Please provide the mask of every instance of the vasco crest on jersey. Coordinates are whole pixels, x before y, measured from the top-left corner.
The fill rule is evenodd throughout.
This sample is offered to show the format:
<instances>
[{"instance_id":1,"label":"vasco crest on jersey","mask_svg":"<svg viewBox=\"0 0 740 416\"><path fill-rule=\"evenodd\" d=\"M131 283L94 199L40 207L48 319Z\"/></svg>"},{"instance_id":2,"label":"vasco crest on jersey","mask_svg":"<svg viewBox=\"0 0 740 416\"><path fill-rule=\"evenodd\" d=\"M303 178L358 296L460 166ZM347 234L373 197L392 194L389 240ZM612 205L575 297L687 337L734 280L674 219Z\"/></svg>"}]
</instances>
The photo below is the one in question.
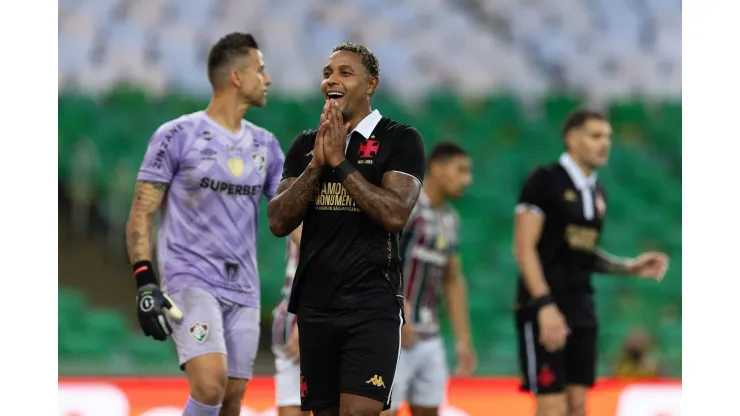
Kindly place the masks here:
<instances>
[{"instance_id":1,"label":"vasco crest on jersey","mask_svg":"<svg viewBox=\"0 0 740 416\"><path fill-rule=\"evenodd\" d=\"M264 155L260 152L255 152L253 153L252 154L252 161L255 169L259 174L263 174L265 170L266 164L266 159Z\"/></svg>"}]
</instances>

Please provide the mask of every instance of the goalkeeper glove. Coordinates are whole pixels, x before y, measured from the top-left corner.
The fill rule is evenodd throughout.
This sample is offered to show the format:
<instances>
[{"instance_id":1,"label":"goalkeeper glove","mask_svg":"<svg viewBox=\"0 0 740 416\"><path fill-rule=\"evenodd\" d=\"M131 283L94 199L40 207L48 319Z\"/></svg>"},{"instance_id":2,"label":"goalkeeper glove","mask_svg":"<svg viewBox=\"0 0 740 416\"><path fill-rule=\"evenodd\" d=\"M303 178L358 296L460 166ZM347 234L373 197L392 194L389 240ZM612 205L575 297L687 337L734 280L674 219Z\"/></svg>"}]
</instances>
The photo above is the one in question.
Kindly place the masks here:
<instances>
[{"instance_id":1,"label":"goalkeeper glove","mask_svg":"<svg viewBox=\"0 0 740 416\"><path fill-rule=\"evenodd\" d=\"M137 297L137 315L140 326L146 336L150 336L159 341L165 341L172 332L171 328L164 315L165 310L173 319L182 319L182 314L172 300L164 293L159 288L151 261L139 261L133 267L138 290Z\"/></svg>"}]
</instances>

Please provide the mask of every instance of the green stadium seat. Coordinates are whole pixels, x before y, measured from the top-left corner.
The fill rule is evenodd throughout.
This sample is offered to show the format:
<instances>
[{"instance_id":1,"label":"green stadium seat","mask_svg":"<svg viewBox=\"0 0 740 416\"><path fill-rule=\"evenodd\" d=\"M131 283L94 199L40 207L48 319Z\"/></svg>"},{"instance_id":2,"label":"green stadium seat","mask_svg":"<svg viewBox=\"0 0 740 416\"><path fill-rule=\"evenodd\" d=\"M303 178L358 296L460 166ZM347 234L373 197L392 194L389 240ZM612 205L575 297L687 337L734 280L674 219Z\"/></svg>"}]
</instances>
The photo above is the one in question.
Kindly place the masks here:
<instances>
[{"instance_id":1,"label":"green stadium seat","mask_svg":"<svg viewBox=\"0 0 740 416\"><path fill-rule=\"evenodd\" d=\"M680 140L682 124L682 106L681 102L672 102L664 102L659 105L656 112L656 117L653 123L660 126L661 130L674 133L675 135L674 139L679 139L678 142L680 148Z\"/></svg>"},{"instance_id":2,"label":"green stadium seat","mask_svg":"<svg viewBox=\"0 0 740 416\"><path fill-rule=\"evenodd\" d=\"M109 92L104 96L102 101L112 108L119 109L127 109L143 113L147 112L149 104L149 100L145 91L134 87L121 87Z\"/></svg>"},{"instance_id":3,"label":"green stadium seat","mask_svg":"<svg viewBox=\"0 0 740 416\"><path fill-rule=\"evenodd\" d=\"M95 337L91 334L86 332L67 333L59 339L60 345L59 349L65 351L69 358L83 360L99 361L110 357L114 352L114 346L108 339Z\"/></svg>"},{"instance_id":4,"label":"green stadium seat","mask_svg":"<svg viewBox=\"0 0 740 416\"><path fill-rule=\"evenodd\" d=\"M545 98L542 104L542 110L546 120L559 128L562 126L569 113L577 109L583 105L583 101L580 99L575 97L559 95L552 95Z\"/></svg>"},{"instance_id":5,"label":"green stadium seat","mask_svg":"<svg viewBox=\"0 0 740 416\"><path fill-rule=\"evenodd\" d=\"M164 102L162 102L162 108L166 109L166 113L161 115L163 121L174 119L184 114L190 114L205 109L208 103L207 99L198 98L187 95L173 93L164 98Z\"/></svg>"},{"instance_id":6,"label":"green stadium seat","mask_svg":"<svg viewBox=\"0 0 740 416\"><path fill-rule=\"evenodd\" d=\"M404 104L394 100L386 94L382 94L376 93L373 99L374 103L374 107L379 109L383 116L393 119L405 124L415 125L411 120L416 117Z\"/></svg>"},{"instance_id":7,"label":"green stadium seat","mask_svg":"<svg viewBox=\"0 0 740 416\"><path fill-rule=\"evenodd\" d=\"M474 182L465 197L454 203L462 219L460 252L468 281L473 334L480 360L480 374L518 374L512 312L518 271L511 252L514 210L522 184L535 166L553 161L564 148L559 132L566 115L580 105L580 99L556 94L541 100L541 114L529 114L517 98L503 94L470 101L444 91L425 98L421 104L410 107L382 91L377 94L373 103L383 114L416 127L424 136L427 152L441 140L454 140L469 151L473 160ZM661 310L681 305L682 194L681 189L681 102L669 102L652 105L637 100L611 103L608 110L615 127L615 138L609 167L598 174L607 191L609 215L600 245L617 255L636 255L642 249L655 248L667 251L673 259L664 283L595 275L597 311L601 319L600 373L610 371L610 358L618 352L627 331L636 325L645 326L656 336L661 358L667 360L670 374L681 374L681 324L663 325ZM59 96L59 180L68 185L71 173L84 170L78 147L84 140L92 144L97 155L92 175L99 206L108 221L121 221L133 189L135 174L152 132L165 121L206 107L207 99L172 93L159 100L133 88L122 88L97 98L64 93ZM157 368L176 359L171 344L154 343L113 312L90 309L78 292L61 290L59 294L59 359L92 362L129 362L140 368ZM315 127L324 101L320 96L298 99L279 95L271 96L267 108L250 110L245 118L274 132L285 152L298 132ZM262 298L266 319L270 308L278 302L284 277L285 239L275 239L264 225L258 231L258 260L262 283ZM442 323L446 342L452 342L448 323ZM265 219L266 203L262 202L260 215ZM454 362L454 349L447 351Z\"/></svg>"},{"instance_id":8,"label":"green stadium seat","mask_svg":"<svg viewBox=\"0 0 740 416\"><path fill-rule=\"evenodd\" d=\"M670 324L662 326L658 329L657 336L658 351L661 352L665 360L669 363L675 363L667 368L675 375L677 369L680 377L680 367L682 348L682 335L681 322L680 320Z\"/></svg>"},{"instance_id":9,"label":"green stadium seat","mask_svg":"<svg viewBox=\"0 0 740 416\"><path fill-rule=\"evenodd\" d=\"M154 342L150 337L145 337L138 331L129 335L126 341L127 350L130 356L135 358L137 363L144 365L162 365L162 363L166 363L174 365L177 361L176 354L174 347L171 343L166 343Z\"/></svg>"},{"instance_id":10,"label":"green stadium seat","mask_svg":"<svg viewBox=\"0 0 740 416\"><path fill-rule=\"evenodd\" d=\"M482 109L484 117L495 121L499 124L512 124L517 125L523 122L525 117L522 110L520 102L515 96L508 95L489 96L483 103ZM477 116L475 112L470 112L470 116Z\"/></svg>"},{"instance_id":11,"label":"green stadium seat","mask_svg":"<svg viewBox=\"0 0 740 416\"><path fill-rule=\"evenodd\" d=\"M58 321L60 338L65 333L77 330L81 325L81 323L85 316L85 312L86 308L85 301L81 293L75 291L60 289L58 296Z\"/></svg>"},{"instance_id":12,"label":"green stadium seat","mask_svg":"<svg viewBox=\"0 0 740 416\"><path fill-rule=\"evenodd\" d=\"M105 339L109 343L113 345L120 345L124 340L129 329L125 320L118 312L98 309L99 310L91 310L87 312L84 323L88 336Z\"/></svg>"},{"instance_id":13,"label":"green stadium seat","mask_svg":"<svg viewBox=\"0 0 740 416\"><path fill-rule=\"evenodd\" d=\"M611 322L607 325L602 324L599 329L598 340L599 351L603 354L605 361L610 362L620 353L626 336L629 331L640 324L633 321L624 319L618 319Z\"/></svg>"},{"instance_id":14,"label":"green stadium seat","mask_svg":"<svg viewBox=\"0 0 740 416\"><path fill-rule=\"evenodd\" d=\"M58 312L60 316L72 316L76 318L84 315L85 305L85 300L83 296L80 292L68 289L60 289L58 292Z\"/></svg>"},{"instance_id":15,"label":"green stadium seat","mask_svg":"<svg viewBox=\"0 0 740 416\"><path fill-rule=\"evenodd\" d=\"M610 104L608 111L609 118L613 125L617 126L632 125L638 126L642 128L649 125L650 119L649 111L644 101L624 101L622 102L614 102Z\"/></svg>"}]
</instances>

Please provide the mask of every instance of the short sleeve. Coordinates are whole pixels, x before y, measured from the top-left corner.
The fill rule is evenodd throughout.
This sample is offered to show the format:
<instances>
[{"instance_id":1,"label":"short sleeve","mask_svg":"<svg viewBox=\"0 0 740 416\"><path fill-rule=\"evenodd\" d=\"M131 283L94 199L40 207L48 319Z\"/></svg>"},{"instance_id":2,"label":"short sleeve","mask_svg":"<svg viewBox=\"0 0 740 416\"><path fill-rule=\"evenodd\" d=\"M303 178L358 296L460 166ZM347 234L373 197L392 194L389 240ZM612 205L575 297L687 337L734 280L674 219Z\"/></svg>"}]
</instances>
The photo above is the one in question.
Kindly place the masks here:
<instances>
[{"instance_id":1,"label":"short sleeve","mask_svg":"<svg viewBox=\"0 0 740 416\"><path fill-rule=\"evenodd\" d=\"M284 162L282 175L282 179L300 176L306 168L305 161L308 152L312 151L312 146L310 146L310 134L305 131L299 134L293 141L287 152Z\"/></svg>"},{"instance_id":2,"label":"short sleeve","mask_svg":"<svg viewBox=\"0 0 740 416\"><path fill-rule=\"evenodd\" d=\"M519 197L518 203L516 207L516 212L532 211L541 215L545 215L550 209L550 196L552 188L550 181L551 176L545 168L537 168L529 177L524 185Z\"/></svg>"},{"instance_id":3,"label":"short sleeve","mask_svg":"<svg viewBox=\"0 0 740 416\"><path fill-rule=\"evenodd\" d=\"M390 159L387 167L387 171L395 171L407 174L412 176L423 182L425 170L425 152L423 140L419 132L414 127L408 127L396 138L397 142L397 147Z\"/></svg>"},{"instance_id":4,"label":"short sleeve","mask_svg":"<svg viewBox=\"0 0 740 416\"><path fill-rule=\"evenodd\" d=\"M139 171L137 176L137 180L151 181L170 183L177 172L180 161L180 156L186 136L185 128L180 124L169 125L165 124L156 131L151 137Z\"/></svg>"},{"instance_id":5,"label":"short sleeve","mask_svg":"<svg viewBox=\"0 0 740 416\"><path fill-rule=\"evenodd\" d=\"M274 197L282 177L285 158L285 156L277 140L274 135L270 134L269 151L269 163L265 179L265 183L263 187L263 194L270 200Z\"/></svg>"}]
</instances>

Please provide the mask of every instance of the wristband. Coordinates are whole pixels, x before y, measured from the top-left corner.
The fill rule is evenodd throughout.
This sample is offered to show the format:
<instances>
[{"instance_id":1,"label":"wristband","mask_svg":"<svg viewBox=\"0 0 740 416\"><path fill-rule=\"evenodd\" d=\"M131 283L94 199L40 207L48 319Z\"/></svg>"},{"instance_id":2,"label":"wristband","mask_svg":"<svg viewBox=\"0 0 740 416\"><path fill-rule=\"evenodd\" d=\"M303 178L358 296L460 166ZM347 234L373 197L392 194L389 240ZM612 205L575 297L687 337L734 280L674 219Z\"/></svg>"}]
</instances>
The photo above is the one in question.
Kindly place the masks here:
<instances>
[{"instance_id":1,"label":"wristband","mask_svg":"<svg viewBox=\"0 0 740 416\"><path fill-rule=\"evenodd\" d=\"M357 171L356 167L352 163L345 159L345 160L338 164L333 170L334 173L337 177L342 184L346 180L348 176Z\"/></svg>"},{"instance_id":2,"label":"wristband","mask_svg":"<svg viewBox=\"0 0 740 416\"><path fill-rule=\"evenodd\" d=\"M534 299L528 305L536 310L538 310L545 306L555 303L555 301L551 294L549 294L549 293Z\"/></svg>"},{"instance_id":3,"label":"wristband","mask_svg":"<svg viewBox=\"0 0 740 416\"><path fill-rule=\"evenodd\" d=\"M139 261L133 265L134 276L135 276L137 288L141 287L148 284L152 284L157 285L157 281L153 266L150 261Z\"/></svg>"}]
</instances>

